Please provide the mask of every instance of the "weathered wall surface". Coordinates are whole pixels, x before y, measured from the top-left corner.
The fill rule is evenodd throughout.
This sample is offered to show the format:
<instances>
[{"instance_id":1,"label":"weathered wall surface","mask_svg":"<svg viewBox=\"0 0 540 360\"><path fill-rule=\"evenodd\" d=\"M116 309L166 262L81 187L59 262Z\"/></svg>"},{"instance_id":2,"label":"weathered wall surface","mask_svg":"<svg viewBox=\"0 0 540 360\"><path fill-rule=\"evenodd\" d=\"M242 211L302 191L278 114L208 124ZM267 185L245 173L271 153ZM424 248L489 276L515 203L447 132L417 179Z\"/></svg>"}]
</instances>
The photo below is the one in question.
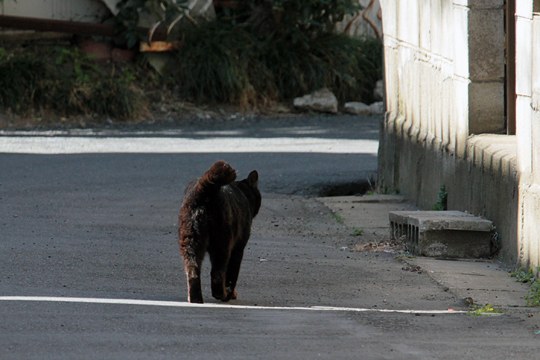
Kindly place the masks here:
<instances>
[{"instance_id":1,"label":"weathered wall surface","mask_svg":"<svg viewBox=\"0 0 540 360\"><path fill-rule=\"evenodd\" d=\"M499 134L505 130L504 107L504 0L469 1L465 0L418 0L400 1L386 0L382 2L386 73L387 111L381 136L379 159L379 184L382 191L397 191L414 200L423 208L432 208L442 185L446 185L449 209L461 210L486 217L495 223L501 244L500 257L511 264L517 260L518 176L516 156L516 137Z\"/></svg>"},{"instance_id":2,"label":"weathered wall surface","mask_svg":"<svg viewBox=\"0 0 540 360\"><path fill-rule=\"evenodd\" d=\"M518 2L516 21L516 38L523 40L516 43L516 88L517 96L516 103L518 147L518 159L520 176L519 234L518 239L519 257L522 265L534 268L540 267L540 239L538 235L540 231L540 13L532 14L532 2ZM534 11L540 11L540 1L534 1Z\"/></svg>"}]
</instances>

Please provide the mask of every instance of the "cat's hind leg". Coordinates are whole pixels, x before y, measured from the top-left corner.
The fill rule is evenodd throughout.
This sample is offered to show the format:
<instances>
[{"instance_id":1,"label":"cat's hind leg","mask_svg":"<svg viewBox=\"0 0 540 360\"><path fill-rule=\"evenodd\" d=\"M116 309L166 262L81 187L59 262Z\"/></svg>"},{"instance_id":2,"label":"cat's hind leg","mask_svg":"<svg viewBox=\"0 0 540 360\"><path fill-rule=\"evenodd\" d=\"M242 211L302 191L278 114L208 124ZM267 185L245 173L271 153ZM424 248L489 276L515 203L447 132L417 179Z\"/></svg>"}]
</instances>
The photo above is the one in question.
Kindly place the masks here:
<instances>
[{"instance_id":1,"label":"cat's hind leg","mask_svg":"<svg viewBox=\"0 0 540 360\"><path fill-rule=\"evenodd\" d=\"M213 248L214 249L209 249L209 253L212 266L211 273L211 284L212 296L218 300L227 301L229 300L227 294L226 287L226 271L228 263L229 258L229 254L227 250L223 248L219 249Z\"/></svg>"},{"instance_id":2,"label":"cat's hind leg","mask_svg":"<svg viewBox=\"0 0 540 360\"><path fill-rule=\"evenodd\" d=\"M201 268L200 264L194 264L188 261L184 262L185 271L187 279L188 293L188 302L193 303L203 303L203 299L202 292L200 274L201 273L200 268Z\"/></svg>"},{"instance_id":3,"label":"cat's hind leg","mask_svg":"<svg viewBox=\"0 0 540 360\"><path fill-rule=\"evenodd\" d=\"M243 248L235 248L232 252L229 262L227 272L226 285L227 295L228 299L237 299L238 295L236 289L237 280L239 275L240 268L243 256L244 250Z\"/></svg>"},{"instance_id":4,"label":"cat's hind leg","mask_svg":"<svg viewBox=\"0 0 540 360\"><path fill-rule=\"evenodd\" d=\"M184 270L187 278L188 302L193 303L203 303L202 289L201 284L201 267L205 252L205 246L206 242L201 239L197 241L190 237L186 237L181 240L181 251L184 262Z\"/></svg>"}]
</instances>

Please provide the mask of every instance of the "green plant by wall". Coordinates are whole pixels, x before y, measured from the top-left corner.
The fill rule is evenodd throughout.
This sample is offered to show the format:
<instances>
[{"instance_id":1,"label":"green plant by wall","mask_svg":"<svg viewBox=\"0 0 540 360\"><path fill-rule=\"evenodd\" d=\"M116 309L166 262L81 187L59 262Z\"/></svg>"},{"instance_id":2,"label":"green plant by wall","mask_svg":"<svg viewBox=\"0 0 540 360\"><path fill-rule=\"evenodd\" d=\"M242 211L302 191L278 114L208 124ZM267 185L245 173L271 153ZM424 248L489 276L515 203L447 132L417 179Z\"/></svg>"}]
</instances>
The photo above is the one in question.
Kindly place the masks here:
<instances>
[{"instance_id":1,"label":"green plant by wall","mask_svg":"<svg viewBox=\"0 0 540 360\"><path fill-rule=\"evenodd\" d=\"M536 307L540 306L540 280L539 282L537 278L531 285L531 286L525 298L526 301L528 306L532 306Z\"/></svg>"},{"instance_id":2,"label":"green plant by wall","mask_svg":"<svg viewBox=\"0 0 540 360\"><path fill-rule=\"evenodd\" d=\"M532 283L535 279L535 275L532 269L527 269L521 268L517 270L510 273L511 277L514 277L518 282L525 283Z\"/></svg>"},{"instance_id":3,"label":"green plant by wall","mask_svg":"<svg viewBox=\"0 0 540 360\"><path fill-rule=\"evenodd\" d=\"M448 194L446 190L446 187L443 183L440 188L437 201L433 207L433 210L441 211L449 209L448 208L448 204L447 206L448 198Z\"/></svg>"},{"instance_id":4,"label":"green plant by wall","mask_svg":"<svg viewBox=\"0 0 540 360\"><path fill-rule=\"evenodd\" d=\"M525 297L528 306L532 306L536 307L540 306L540 282L532 268L528 269L521 268L509 274L513 277L517 279L515 280L522 283L530 284L530 287L526 296Z\"/></svg>"}]
</instances>

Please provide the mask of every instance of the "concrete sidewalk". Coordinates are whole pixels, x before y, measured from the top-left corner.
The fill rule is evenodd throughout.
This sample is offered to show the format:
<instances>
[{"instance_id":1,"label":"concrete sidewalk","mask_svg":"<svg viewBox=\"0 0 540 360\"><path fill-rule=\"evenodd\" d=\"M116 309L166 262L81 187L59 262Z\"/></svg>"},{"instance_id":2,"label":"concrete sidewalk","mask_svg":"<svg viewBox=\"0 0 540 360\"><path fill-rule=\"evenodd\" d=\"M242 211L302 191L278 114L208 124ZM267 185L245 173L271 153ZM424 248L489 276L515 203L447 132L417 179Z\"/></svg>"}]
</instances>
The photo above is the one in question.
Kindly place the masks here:
<instances>
[{"instance_id":1,"label":"concrete sidewalk","mask_svg":"<svg viewBox=\"0 0 540 360\"><path fill-rule=\"evenodd\" d=\"M485 305L489 304L499 308L527 307L525 297L529 289L528 285L517 282L503 265L494 260L441 260L433 258L401 256L402 260L417 271L422 271L426 273L438 283L467 304ZM327 197L318 199L335 213L339 221L362 235L358 237L360 246L355 247L359 249L382 249L386 247L365 246L365 244L390 243L389 211L410 210L416 209L413 205L405 201L402 197L393 195L370 195L361 196Z\"/></svg>"}]
</instances>

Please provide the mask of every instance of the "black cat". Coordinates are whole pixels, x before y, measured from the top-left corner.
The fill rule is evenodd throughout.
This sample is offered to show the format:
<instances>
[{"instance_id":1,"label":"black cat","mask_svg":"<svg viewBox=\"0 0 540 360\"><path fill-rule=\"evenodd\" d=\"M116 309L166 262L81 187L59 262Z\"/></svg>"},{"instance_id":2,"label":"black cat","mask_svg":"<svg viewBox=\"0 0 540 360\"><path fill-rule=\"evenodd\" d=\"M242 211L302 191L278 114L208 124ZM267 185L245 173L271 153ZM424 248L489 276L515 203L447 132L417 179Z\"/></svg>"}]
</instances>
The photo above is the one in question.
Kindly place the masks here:
<instances>
[{"instance_id":1,"label":"black cat","mask_svg":"<svg viewBox=\"0 0 540 360\"><path fill-rule=\"evenodd\" d=\"M258 213L261 203L261 197L258 187L258 171L252 171L247 178L241 181L236 181L236 172L230 165L223 161L218 161L197 180L189 184L186 188L184 197L179 216L179 237L180 251L184 261L184 268L187 276L188 296L188 302L202 303L203 299L200 278L202 262L206 252L209 253L211 264L211 281L212 297L224 301L237 298L237 294L235 289L245 246L250 236L252 220Z\"/></svg>"}]
</instances>

